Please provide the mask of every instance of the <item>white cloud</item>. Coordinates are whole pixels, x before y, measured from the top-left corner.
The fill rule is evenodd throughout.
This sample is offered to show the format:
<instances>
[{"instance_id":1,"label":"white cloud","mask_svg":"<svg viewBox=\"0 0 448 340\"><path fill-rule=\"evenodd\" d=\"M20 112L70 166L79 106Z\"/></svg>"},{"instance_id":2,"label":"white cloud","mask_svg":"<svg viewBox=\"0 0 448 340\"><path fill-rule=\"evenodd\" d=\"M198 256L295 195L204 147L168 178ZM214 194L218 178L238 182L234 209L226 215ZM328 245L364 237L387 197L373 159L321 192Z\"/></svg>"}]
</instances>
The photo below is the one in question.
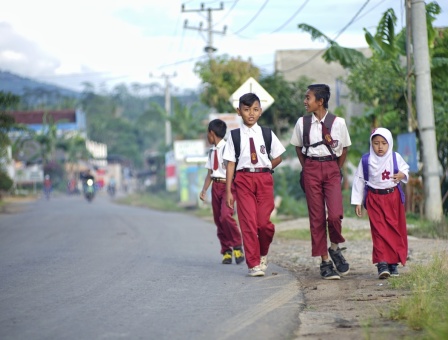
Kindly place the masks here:
<instances>
[{"instance_id":1,"label":"white cloud","mask_svg":"<svg viewBox=\"0 0 448 340\"><path fill-rule=\"evenodd\" d=\"M183 23L187 18L190 27L199 27L199 23L207 24L207 11L181 13L181 1L129 0L80 0L76 2L49 0L32 1L28 0L16 0L0 3L0 67L9 71L79 89L82 81L103 82L110 86L117 82L134 82L149 83L155 80L147 75L151 72L156 76L178 73L172 80L173 85L180 88L198 88L200 81L192 71L198 56L204 56L207 39L206 33L184 28ZM323 48L325 44L311 41L309 35L298 30L297 24L304 22L319 29L331 38L352 18L365 2L364 0L347 0L337 3L333 0L309 1L293 19L292 16L304 2L299 3L288 0L272 1L257 15L262 3L253 0L239 2L229 11L234 2L224 2L224 11L212 11L214 31L222 31L224 25L229 26L226 35L213 34L213 44L218 50L217 54L227 54L234 57L251 58L256 65L268 71L273 69L275 51L284 49ZM342 46L359 47L366 46L363 35L362 27L376 27L382 13L391 6L395 7L400 28L403 22L402 1L386 0L370 3L363 12L360 19L355 21L337 40ZM199 9L201 1L187 1L186 9ZM442 14L436 23L448 25L447 13ZM219 8L219 2L207 2L205 7ZM448 6L445 2L440 4L444 10L448 10ZM278 33L271 33L279 27L284 27Z\"/></svg>"}]
</instances>

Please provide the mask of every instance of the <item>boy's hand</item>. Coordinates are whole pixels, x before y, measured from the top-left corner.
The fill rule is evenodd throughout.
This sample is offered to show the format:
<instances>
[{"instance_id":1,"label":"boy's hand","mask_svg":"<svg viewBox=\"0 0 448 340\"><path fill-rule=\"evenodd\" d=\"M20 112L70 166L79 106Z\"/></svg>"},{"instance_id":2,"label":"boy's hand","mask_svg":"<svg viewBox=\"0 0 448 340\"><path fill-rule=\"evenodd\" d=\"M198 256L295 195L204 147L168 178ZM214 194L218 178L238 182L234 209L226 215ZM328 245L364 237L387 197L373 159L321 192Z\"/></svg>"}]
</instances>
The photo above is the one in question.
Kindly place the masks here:
<instances>
[{"instance_id":1,"label":"boy's hand","mask_svg":"<svg viewBox=\"0 0 448 340\"><path fill-rule=\"evenodd\" d=\"M203 190L202 190L199 196L202 201L205 201L206 196L206 192Z\"/></svg>"},{"instance_id":2,"label":"boy's hand","mask_svg":"<svg viewBox=\"0 0 448 340\"><path fill-rule=\"evenodd\" d=\"M360 205L356 205L355 208L355 212L358 217L361 217L362 215L362 206Z\"/></svg>"},{"instance_id":3,"label":"boy's hand","mask_svg":"<svg viewBox=\"0 0 448 340\"><path fill-rule=\"evenodd\" d=\"M230 193L227 193L226 198L226 203L229 208L233 209L234 205L234 200L233 195L230 191Z\"/></svg>"}]
</instances>

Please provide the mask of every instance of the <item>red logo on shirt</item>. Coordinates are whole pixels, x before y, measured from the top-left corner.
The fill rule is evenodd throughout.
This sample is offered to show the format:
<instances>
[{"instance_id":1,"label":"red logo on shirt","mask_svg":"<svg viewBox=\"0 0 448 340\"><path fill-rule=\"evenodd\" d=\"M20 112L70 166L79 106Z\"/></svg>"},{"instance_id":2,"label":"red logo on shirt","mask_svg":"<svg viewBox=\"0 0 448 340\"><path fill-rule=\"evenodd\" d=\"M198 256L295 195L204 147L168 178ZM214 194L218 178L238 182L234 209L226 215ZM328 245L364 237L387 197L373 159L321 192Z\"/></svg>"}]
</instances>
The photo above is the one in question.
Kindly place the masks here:
<instances>
[{"instance_id":1,"label":"red logo on shirt","mask_svg":"<svg viewBox=\"0 0 448 340\"><path fill-rule=\"evenodd\" d=\"M386 170L384 170L384 172L382 174L382 180L390 179L390 172Z\"/></svg>"}]
</instances>

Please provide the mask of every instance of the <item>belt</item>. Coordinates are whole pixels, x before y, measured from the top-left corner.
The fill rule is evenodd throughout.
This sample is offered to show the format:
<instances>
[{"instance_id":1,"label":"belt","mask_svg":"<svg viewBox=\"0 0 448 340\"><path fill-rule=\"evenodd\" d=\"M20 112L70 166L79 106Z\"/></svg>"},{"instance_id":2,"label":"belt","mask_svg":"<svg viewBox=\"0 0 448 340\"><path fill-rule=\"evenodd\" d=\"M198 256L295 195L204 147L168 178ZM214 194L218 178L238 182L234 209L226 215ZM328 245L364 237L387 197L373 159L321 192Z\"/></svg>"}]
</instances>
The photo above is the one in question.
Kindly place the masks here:
<instances>
[{"instance_id":1,"label":"belt","mask_svg":"<svg viewBox=\"0 0 448 340\"><path fill-rule=\"evenodd\" d=\"M236 170L239 172L245 172L258 173L262 173L267 172L274 173L274 171L269 168L244 168L240 170Z\"/></svg>"},{"instance_id":2,"label":"belt","mask_svg":"<svg viewBox=\"0 0 448 340\"><path fill-rule=\"evenodd\" d=\"M376 194L384 195L387 194L393 193L395 189L394 187L390 188L382 189L376 189L369 186L367 186L367 189L372 192Z\"/></svg>"},{"instance_id":3,"label":"belt","mask_svg":"<svg viewBox=\"0 0 448 340\"><path fill-rule=\"evenodd\" d=\"M225 178L221 178L213 177L211 178L213 182L224 183L226 183L226 179Z\"/></svg>"},{"instance_id":4,"label":"belt","mask_svg":"<svg viewBox=\"0 0 448 340\"><path fill-rule=\"evenodd\" d=\"M335 161L337 158L330 155L331 156L316 157L312 157L310 156L306 158L308 158L315 161L324 162L331 161Z\"/></svg>"}]
</instances>

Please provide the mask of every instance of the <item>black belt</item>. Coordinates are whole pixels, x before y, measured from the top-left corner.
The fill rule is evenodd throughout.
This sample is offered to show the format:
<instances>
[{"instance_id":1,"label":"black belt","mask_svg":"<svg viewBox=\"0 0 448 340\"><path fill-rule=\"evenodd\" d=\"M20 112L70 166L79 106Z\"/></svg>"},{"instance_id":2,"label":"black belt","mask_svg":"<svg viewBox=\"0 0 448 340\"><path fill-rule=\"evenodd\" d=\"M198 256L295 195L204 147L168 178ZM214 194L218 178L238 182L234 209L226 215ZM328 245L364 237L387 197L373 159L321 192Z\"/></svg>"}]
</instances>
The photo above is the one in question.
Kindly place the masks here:
<instances>
[{"instance_id":1,"label":"black belt","mask_svg":"<svg viewBox=\"0 0 448 340\"><path fill-rule=\"evenodd\" d=\"M224 178L211 177L212 181L220 183L226 183L226 179Z\"/></svg>"},{"instance_id":2,"label":"black belt","mask_svg":"<svg viewBox=\"0 0 448 340\"><path fill-rule=\"evenodd\" d=\"M310 157L312 156L306 157L312 160L322 162L333 161L337 160L337 157L333 158L333 156L329 155L331 156L317 157Z\"/></svg>"},{"instance_id":3,"label":"black belt","mask_svg":"<svg viewBox=\"0 0 448 340\"><path fill-rule=\"evenodd\" d=\"M269 168L244 168L240 170L236 170L239 172L245 172L258 173L262 173L267 172L274 173L274 171Z\"/></svg>"},{"instance_id":4,"label":"black belt","mask_svg":"<svg viewBox=\"0 0 448 340\"><path fill-rule=\"evenodd\" d=\"M394 187L385 189L376 189L369 186L367 186L367 189L372 192L376 194L384 195L387 194L393 193L395 189Z\"/></svg>"}]
</instances>

